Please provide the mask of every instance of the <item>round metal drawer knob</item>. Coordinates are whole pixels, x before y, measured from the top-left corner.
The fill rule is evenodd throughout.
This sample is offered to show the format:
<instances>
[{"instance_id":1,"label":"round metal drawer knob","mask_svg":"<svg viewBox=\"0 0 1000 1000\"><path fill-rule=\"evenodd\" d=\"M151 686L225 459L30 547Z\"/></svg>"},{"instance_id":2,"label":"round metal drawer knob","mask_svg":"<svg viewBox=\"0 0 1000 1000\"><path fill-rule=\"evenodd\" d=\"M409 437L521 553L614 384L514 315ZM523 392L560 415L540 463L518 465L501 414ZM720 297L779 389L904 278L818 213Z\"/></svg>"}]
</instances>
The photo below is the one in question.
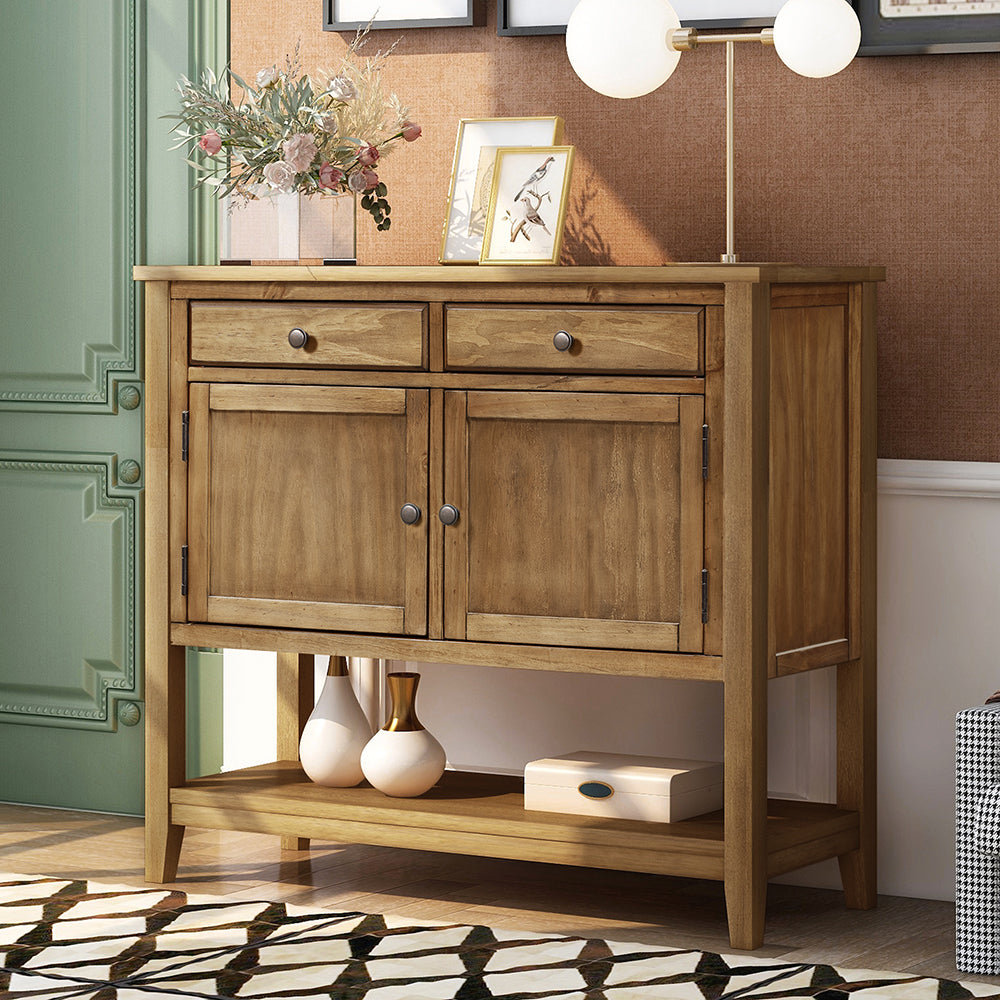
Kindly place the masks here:
<instances>
[{"instance_id":1,"label":"round metal drawer knob","mask_svg":"<svg viewBox=\"0 0 1000 1000\"><path fill-rule=\"evenodd\" d=\"M405 524L410 525L416 524L420 520L421 514L420 508L414 504L410 503L405 503L400 510L400 515L401 519Z\"/></svg>"},{"instance_id":2,"label":"round metal drawer knob","mask_svg":"<svg viewBox=\"0 0 1000 1000\"><path fill-rule=\"evenodd\" d=\"M445 504L440 508L438 516L440 521L446 525L453 525L459 520L459 512L457 508L450 504Z\"/></svg>"},{"instance_id":3,"label":"round metal drawer knob","mask_svg":"<svg viewBox=\"0 0 1000 1000\"><path fill-rule=\"evenodd\" d=\"M299 349L304 347L308 341L308 334L300 328L292 328L288 334L288 342L292 348Z\"/></svg>"},{"instance_id":4,"label":"round metal drawer knob","mask_svg":"<svg viewBox=\"0 0 1000 1000\"><path fill-rule=\"evenodd\" d=\"M567 331L558 331L553 338L553 344L556 349L561 352L566 352L571 348L574 342L574 338Z\"/></svg>"}]
</instances>

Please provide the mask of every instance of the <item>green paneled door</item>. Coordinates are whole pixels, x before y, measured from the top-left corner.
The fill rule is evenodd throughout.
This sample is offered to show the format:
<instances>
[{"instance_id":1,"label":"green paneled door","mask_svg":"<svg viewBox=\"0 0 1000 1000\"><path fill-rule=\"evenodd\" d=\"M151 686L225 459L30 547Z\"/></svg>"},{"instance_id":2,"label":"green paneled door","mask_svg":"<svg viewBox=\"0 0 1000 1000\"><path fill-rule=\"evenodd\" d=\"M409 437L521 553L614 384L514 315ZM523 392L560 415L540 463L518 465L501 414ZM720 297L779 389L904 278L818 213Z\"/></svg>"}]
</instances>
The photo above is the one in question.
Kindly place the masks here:
<instances>
[{"instance_id":1,"label":"green paneled door","mask_svg":"<svg viewBox=\"0 0 1000 1000\"><path fill-rule=\"evenodd\" d=\"M142 451L141 306L130 270L135 262L195 261L211 259L212 232L190 191L182 155L168 152L167 126L158 116L173 109L172 83L180 73L197 73L199 60L225 63L226 17L223 0L73 0L4 0L0 60L5 140L0 146L0 168L9 182L0 204L0 800L136 813L142 812L143 719L141 625ZM210 699L211 683L194 661L195 689ZM196 733L203 760L212 737ZM211 715L202 704L193 717Z\"/></svg>"}]
</instances>

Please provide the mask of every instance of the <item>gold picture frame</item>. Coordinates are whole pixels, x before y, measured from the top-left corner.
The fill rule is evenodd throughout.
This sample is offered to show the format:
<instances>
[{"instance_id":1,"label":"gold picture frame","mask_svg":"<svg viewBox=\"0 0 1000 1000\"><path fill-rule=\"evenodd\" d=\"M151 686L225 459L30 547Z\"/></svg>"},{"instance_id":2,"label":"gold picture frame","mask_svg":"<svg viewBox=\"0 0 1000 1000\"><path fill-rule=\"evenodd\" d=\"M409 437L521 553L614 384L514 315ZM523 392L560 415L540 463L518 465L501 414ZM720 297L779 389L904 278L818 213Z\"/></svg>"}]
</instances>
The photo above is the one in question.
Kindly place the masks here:
<instances>
[{"instance_id":1,"label":"gold picture frame","mask_svg":"<svg viewBox=\"0 0 1000 1000\"><path fill-rule=\"evenodd\" d=\"M547 147L508 147L497 150L488 215L480 260L481 264L558 264L562 246L575 150L574 146L551 146Z\"/></svg>"},{"instance_id":2,"label":"gold picture frame","mask_svg":"<svg viewBox=\"0 0 1000 1000\"><path fill-rule=\"evenodd\" d=\"M562 141L563 121L559 116L543 117L462 119L459 124L449 189L439 262L443 264L478 264L480 259L491 188L493 166L497 150L506 147L545 147L557 145Z\"/></svg>"}]
</instances>

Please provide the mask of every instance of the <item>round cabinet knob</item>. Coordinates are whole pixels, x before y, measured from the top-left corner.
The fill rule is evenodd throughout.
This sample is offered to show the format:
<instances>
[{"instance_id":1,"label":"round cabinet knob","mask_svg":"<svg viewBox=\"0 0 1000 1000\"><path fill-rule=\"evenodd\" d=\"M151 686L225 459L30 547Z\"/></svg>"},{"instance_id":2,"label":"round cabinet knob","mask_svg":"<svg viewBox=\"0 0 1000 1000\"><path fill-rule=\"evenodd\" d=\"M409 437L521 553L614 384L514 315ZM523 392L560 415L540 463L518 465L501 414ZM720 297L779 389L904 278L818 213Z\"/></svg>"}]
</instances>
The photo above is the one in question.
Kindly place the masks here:
<instances>
[{"instance_id":1,"label":"round cabinet knob","mask_svg":"<svg viewBox=\"0 0 1000 1000\"><path fill-rule=\"evenodd\" d=\"M556 349L561 352L566 352L571 348L574 342L574 338L568 332L560 330L553 336L553 344Z\"/></svg>"},{"instance_id":2,"label":"round cabinet knob","mask_svg":"<svg viewBox=\"0 0 1000 1000\"><path fill-rule=\"evenodd\" d=\"M446 525L453 525L459 520L459 512L457 508L450 504L445 504L440 508L438 516L441 522Z\"/></svg>"},{"instance_id":3,"label":"round cabinet knob","mask_svg":"<svg viewBox=\"0 0 1000 1000\"><path fill-rule=\"evenodd\" d=\"M304 347L308 341L308 335L302 328L292 328L288 334L288 342L292 348L299 349Z\"/></svg>"},{"instance_id":4,"label":"round cabinet knob","mask_svg":"<svg viewBox=\"0 0 1000 1000\"><path fill-rule=\"evenodd\" d=\"M421 511L419 507L411 503L405 503L400 510L400 515L401 519L405 524L410 525L416 524L421 519Z\"/></svg>"}]
</instances>

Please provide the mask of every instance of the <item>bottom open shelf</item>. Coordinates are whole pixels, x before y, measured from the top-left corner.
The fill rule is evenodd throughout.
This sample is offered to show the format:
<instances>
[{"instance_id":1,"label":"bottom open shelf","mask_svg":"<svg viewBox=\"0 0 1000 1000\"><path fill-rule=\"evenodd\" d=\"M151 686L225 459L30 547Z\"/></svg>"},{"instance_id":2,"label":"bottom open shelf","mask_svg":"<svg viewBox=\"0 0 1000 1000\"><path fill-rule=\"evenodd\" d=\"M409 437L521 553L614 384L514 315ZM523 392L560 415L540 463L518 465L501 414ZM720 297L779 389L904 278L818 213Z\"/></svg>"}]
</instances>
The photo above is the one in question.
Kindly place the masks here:
<instances>
[{"instance_id":1,"label":"bottom open shelf","mask_svg":"<svg viewBox=\"0 0 1000 1000\"><path fill-rule=\"evenodd\" d=\"M716 879L724 876L724 828L722 811L671 824L618 820L524 810L521 777L448 771L429 793L414 799L391 798L366 785L347 789L322 787L309 781L297 762L281 761L196 779L170 790L171 822L184 826L237 830L454 853ZM771 800L768 804L768 871L769 877L856 849L859 843L857 814L827 804Z\"/></svg>"}]
</instances>

